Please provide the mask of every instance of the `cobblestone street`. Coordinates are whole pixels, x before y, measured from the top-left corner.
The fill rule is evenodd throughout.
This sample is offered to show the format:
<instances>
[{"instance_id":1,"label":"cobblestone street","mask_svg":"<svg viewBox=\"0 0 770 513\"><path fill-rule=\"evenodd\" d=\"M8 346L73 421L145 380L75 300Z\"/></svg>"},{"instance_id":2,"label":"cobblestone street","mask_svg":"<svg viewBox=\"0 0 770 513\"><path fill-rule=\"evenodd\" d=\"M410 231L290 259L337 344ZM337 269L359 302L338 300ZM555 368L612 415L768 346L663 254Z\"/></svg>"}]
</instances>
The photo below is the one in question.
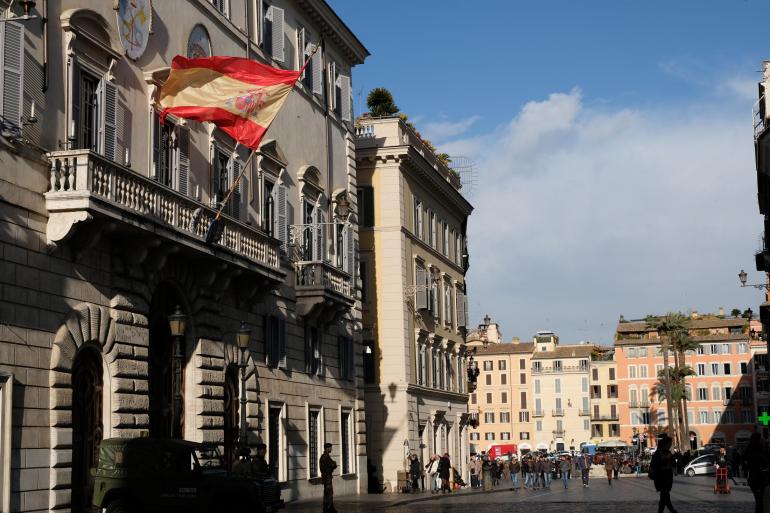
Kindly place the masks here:
<instances>
[{"instance_id":1,"label":"cobblestone street","mask_svg":"<svg viewBox=\"0 0 770 513\"><path fill-rule=\"evenodd\" d=\"M589 488L583 488L578 480L573 479L568 490L563 489L560 481L552 483L552 490L515 492L499 488L492 492L462 492L447 496L433 496L429 494L384 496L341 497L335 502L339 513L358 513L381 511L390 513L423 512L466 512L480 509L485 513L501 513L536 508L538 513L555 513L578 512L604 513L616 512L631 513L656 511L658 496L651 482L643 476L638 478L623 478L614 482L611 488L604 479L592 479ZM679 476L675 482L671 500L679 513L753 512L753 498L748 487L739 485L728 495L714 495L712 490L713 478L707 477L684 478ZM304 501L288 505L285 513L308 513L321 511L320 501Z\"/></svg>"}]
</instances>

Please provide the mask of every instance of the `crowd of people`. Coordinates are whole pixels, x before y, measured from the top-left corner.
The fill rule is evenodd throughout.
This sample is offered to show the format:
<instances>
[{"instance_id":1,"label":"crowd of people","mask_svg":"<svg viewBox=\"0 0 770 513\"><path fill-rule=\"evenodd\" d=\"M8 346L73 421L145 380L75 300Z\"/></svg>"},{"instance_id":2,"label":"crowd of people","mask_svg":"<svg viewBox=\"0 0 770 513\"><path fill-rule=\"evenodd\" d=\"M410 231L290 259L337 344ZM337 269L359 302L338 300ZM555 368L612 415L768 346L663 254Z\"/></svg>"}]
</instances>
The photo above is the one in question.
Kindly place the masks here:
<instances>
[{"instance_id":1,"label":"crowd of people","mask_svg":"<svg viewBox=\"0 0 770 513\"><path fill-rule=\"evenodd\" d=\"M433 493L448 493L467 486L476 489L490 490L496 487L505 486L516 492L520 490L549 490L554 480L560 480L563 487L568 489L572 480L579 477L583 487L589 487L589 476L592 466L599 465L603 468L609 487L621 472L647 473L660 495L658 513L662 513L667 508L670 513L675 513L670 494L676 474L680 473L696 455L671 450L672 441L670 437L663 435L658 438L657 447L651 457L642 455L631 456L622 452L610 452L593 455L586 453L565 453L558 455L549 455L539 452L529 453L521 456L508 454L501 458L493 458L484 452L472 455L469 462L469 483L464 482L460 473L453 465L448 454L432 456L423 466L414 452L409 456L408 465L410 482L408 491L416 492L428 489ZM728 475L736 485L735 476L744 477L755 498L756 508L755 513L763 513L762 497L770 475L770 454L765 443L759 434L755 433L744 451L721 448L715 454L715 462L717 466L728 469Z\"/></svg>"}]
</instances>

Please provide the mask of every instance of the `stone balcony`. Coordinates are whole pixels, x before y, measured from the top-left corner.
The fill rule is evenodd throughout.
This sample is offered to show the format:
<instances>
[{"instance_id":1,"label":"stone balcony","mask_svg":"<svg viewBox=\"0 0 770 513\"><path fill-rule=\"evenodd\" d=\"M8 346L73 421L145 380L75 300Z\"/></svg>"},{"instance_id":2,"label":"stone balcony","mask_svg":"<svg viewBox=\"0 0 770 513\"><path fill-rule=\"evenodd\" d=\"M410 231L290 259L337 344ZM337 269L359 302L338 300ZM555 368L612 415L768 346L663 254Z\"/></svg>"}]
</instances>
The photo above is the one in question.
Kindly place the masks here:
<instances>
[{"instance_id":1,"label":"stone balcony","mask_svg":"<svg viewBox=\"0 0 770 513\"><path fill-rule=\"evenodd\" d=\"M348 223L334 222L308 224L296 224L289 227L289 250L295 263L297 312L307 320L328 324L334 322L347 312L355 303L355 286L351 270L353 261L354 227ZM335 242L329 248L330 241Z\"/></svg>"},{"instance_id":2,"label":"stone balcony","mask_svg":"<svg viewBox=\"0 0 770 513\"><path fill-rule=\"evenodd\" d=\"M280 267L280 242L255 227L222 215L221 236L217 243L207 244L205 240L208 227L216 214L215 210L183 194L88 150L71 150L48 153L50 186L45 198L49 217L47 228L48 244L60 244L72 238L75 249L88 244L88 240L104 236L111 236L125 245L126 253L143 254L142 261L150 251L166 246L167 253L190 253L197 259L216 259L222 269L229 269L231 274L240 275L245 274L257 278L253 284L274 286L285 280L285 274Z\"/></svg>"}]
</instances>

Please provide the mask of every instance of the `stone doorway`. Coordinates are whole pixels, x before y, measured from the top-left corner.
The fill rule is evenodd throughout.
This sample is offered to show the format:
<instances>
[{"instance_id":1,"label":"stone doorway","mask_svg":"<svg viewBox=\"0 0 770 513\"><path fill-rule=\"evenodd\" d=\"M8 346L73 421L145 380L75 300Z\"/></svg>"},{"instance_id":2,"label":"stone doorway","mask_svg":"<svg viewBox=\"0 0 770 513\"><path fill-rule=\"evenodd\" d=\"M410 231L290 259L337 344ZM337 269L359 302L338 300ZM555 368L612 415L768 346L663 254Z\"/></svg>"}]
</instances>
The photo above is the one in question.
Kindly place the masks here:
<instances>
[{"instance_id":1,"label":"stone doorway","mask_svg":"<svg viewBox=\"0 0 770 513\"><path fill-rule=\"evenodd\" d=\"M91 512L91 500L94 485L89 471L97 465L99 445L103 435L102 411L103 393L103 369L100 349L92 345L83 345L76 354L72 370L72 513Z\"/></svg>"}]
</instances>

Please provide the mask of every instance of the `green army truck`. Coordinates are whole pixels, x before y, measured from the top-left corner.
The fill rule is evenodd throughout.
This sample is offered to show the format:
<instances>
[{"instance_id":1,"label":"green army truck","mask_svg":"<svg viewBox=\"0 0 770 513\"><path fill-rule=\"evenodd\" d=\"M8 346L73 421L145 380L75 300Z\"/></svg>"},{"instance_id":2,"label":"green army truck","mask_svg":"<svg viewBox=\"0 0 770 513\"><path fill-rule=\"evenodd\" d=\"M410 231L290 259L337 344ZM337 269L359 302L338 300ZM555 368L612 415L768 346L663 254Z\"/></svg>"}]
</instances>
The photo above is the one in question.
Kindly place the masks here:
<instances>
[{"instance_id":1,"label":"green army truck","mask_svg":"<svg viewBox=\"0 0 770 513\"><path fill-rule=\"evenodd\" d=\"M115 438L102 441L100 446L98 465L94 472L94 484L93 505L110 513L167 512L201 513L228 512L271 513L283 507L284 503L280 498L280 487L274 479L260 480L230 475L222 465L222 459L217 447L183 440L142 438L126 439Z\"/></svg>"}]
</instances>

